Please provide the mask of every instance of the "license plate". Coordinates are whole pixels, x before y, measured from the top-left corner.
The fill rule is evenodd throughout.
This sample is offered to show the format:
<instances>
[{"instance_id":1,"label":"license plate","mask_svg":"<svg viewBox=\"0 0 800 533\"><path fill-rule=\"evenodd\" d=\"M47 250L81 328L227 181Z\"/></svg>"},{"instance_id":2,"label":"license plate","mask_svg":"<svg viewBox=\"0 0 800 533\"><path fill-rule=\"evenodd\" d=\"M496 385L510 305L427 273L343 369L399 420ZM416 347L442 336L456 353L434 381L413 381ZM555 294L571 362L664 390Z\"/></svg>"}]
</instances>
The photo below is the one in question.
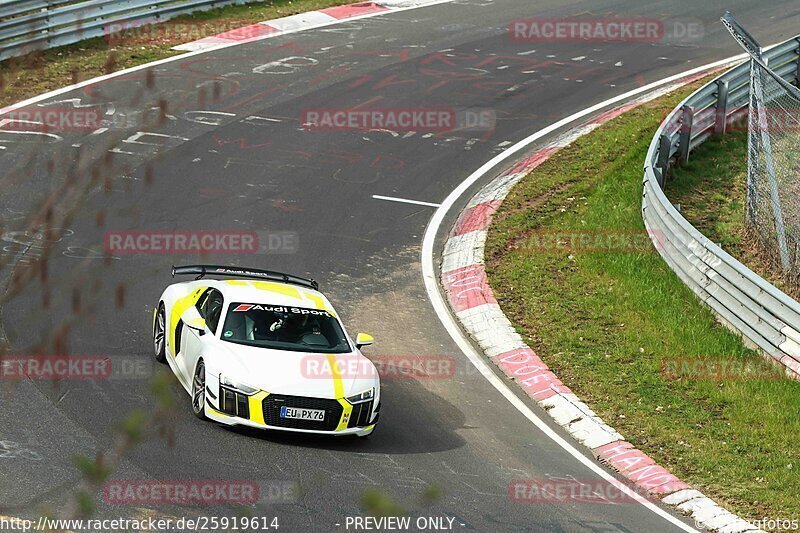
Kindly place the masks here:
<instances>
[{"instance_id":1,"label":"license plate","mask_svg":"<svg viewBox=\"0 0 800 533\"><path fill-rule=\"evenodd\" d=\"M280 417L287 419L296 419L318 421L324 421L325 415L325 410L294 408L285 406L281 406L281 410Z\"/></svg>"}]
</instances>

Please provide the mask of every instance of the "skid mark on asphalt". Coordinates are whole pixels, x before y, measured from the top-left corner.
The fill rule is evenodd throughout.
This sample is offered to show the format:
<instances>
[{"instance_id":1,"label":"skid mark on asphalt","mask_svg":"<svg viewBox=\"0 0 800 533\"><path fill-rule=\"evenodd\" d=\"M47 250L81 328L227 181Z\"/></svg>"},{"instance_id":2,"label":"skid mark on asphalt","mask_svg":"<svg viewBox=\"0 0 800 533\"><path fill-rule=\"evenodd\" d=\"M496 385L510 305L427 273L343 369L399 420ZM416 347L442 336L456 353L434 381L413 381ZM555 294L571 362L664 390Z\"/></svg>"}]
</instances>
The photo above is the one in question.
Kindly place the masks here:
<instances>
[{"instance_id":1,"label":"skid mark on asphalt","mask_svg":"<svg viewBox=\"0 0 800 533\"><path fill-rule=\"evenodd\" d=\"M0 443L0 460L21 459L35 461L40 461L44 458L39 453L32 449L14 441L6 440L2 440Z\"/></svg>"}]
</instances>

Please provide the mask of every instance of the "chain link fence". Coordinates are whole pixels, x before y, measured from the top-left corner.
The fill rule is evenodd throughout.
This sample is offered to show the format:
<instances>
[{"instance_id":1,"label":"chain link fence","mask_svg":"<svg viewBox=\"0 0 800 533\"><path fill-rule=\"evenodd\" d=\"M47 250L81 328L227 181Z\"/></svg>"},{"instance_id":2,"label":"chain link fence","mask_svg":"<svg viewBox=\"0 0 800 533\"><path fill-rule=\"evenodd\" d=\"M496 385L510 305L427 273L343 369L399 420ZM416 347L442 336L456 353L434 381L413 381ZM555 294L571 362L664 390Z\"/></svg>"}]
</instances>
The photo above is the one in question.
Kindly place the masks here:
<instances>
[{"instance_id":1,"label":"chain link fence","mask_svg":"<svg viewBox=\"0 0 800 533\"><path fill-rule=\"evenodd\" d=\"M790 269L798 258L798 190L797 159L800 155L795 146L800 139L800 91L796 86L800 72L800 35L763 51L751 37L728 14L722 19L753 60L736 67L694 92L667 116L652 139L645 162L643 181L642 216L661 257L689 288L716 313L721 322L785 367L788 375L800 380L800 303L766 281L704 236L685 219L664 193L663 184L673 166L689 161L691 152L715 135L724 135L728 129L748 123L751 143L747 218L753 232L757 231L781 268L784 260Z\"/></svg>"},{"instance_id":2,"label":"chain link fence","mask_svg":"<svg viewBox=\"0 0 800 533\"><path fill-rule=\"evenodd\" d=\"M785 276L795 283L800 277L800 95L794 94L778 81L778 76L767 66L757 61L752 61L751 78L752 87L748 125L748 138L747 226L753 231L766 254L779 267Z\"/></svg>"},{"instance_id":3,"label":"chain link fence","mask_svg":"<svg viewBox=\"0 0 800 533\"><path fill-rule=\"evenodd\" d=\"M783 64L770 65L757 41L728 14L723 21L735 39L751 56L750 80L751 84L748 120L748 163L746 220L748 229L752 231L764 253L783 274L785 280L795 287L800 279L800 90L785 80L775 69L786 70Z\"/></svg>"}]
</instances>

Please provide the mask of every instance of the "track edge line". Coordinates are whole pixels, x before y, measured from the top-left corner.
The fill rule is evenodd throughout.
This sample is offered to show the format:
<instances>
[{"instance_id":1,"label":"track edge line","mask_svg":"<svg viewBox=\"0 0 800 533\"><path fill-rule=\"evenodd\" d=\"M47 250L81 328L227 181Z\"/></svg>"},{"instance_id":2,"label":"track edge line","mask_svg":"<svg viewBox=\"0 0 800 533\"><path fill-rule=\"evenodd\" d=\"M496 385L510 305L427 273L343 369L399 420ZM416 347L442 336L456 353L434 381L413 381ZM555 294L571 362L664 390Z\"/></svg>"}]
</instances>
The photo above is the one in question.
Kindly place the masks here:
<instances>
[{"instance_id":1,"label":"track edge line","mask_svg":"<svg viewBox=\"0 0 800 533\"><path fill-rule=\"evenodd\" d=\"M425 231L422 246L422 273L426 291L437 315L447 331L472 364L513 406L539 429L582 464L650 510L684 531L696 531L679 519L640 496L615 478L598 463L589 459L541 420L488 365L485 359L491 359L500 367L496 360L498 356L516 357L526 349L536 356L521 340L514 342L519 337L494 300L483 270L483 249L486 230L491 221L491 215L516 182L558 150L616 116L615 111L623 112L717 70L730 66L744 59L743 54L674 75L594 105L548 126L517 143L482 166L451 192L434 214ZM650 459L628 443L557 380L545 365L539 375L550 374L556 380L535 393L545 393L539 398L527 393L552 416L555 409L578 411L593 429L581 442L597 458L601 458L613 467L613 459L621 454ZM437 277L434 262L434 246L445 216L468 189L501 164L542 138L611 106L630 100L634 101L602 114L600 118L574 127L541 150L535 153L522 163L492 180L478 191L456 220L453 228L469 229L457 235L451 233L445 240L440 276L441 280ZM723 527L731 531L749 531L755 529L753 525L723 508L658 465L659 475L672 476L665 484L676 489L661 493L661 502L683 513L692 515L698 528L717 530ZM478 325L503 323L500 335L513 340L504 346L481 346L484 352L495 351L494 356L479 352L464 334L485 333ZM446 287L477 287L478 300L459 310L448 304L439 282ZM555 421L572 435L586 433L585 429L569 428L576 422L571 418L563 422ZM469 219L471 210L478 211L478 222ZM646 486L633 482L639 487L649 490Z\"/></svg>"}]
</instances>

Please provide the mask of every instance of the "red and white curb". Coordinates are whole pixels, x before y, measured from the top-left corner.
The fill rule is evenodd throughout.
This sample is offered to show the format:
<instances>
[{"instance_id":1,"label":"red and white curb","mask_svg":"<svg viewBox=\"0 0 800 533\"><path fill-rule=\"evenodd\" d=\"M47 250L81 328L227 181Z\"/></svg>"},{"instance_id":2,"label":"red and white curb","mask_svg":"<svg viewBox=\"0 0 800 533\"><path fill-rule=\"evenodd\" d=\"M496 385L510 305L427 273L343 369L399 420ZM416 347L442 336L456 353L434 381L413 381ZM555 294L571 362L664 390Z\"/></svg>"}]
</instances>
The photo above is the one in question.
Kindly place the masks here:
<instances>
[{"instance_id":1,"label":"red and white curb","mask_svg":"<svg viewBox=\"0 0 800 533\"><path fill-rule=\"evenodd\" d=\"M594 456L617 471L639 488L648 491L665 503L692 517L699 528L728 533L758 531L753 525L726 510L657 464L654 460L625 440L623 436L601 419L566 386L522 339L500 308L489 285L484 266L484 247L491 219L513 186L557 151L621 114L708 74L704 73L664 87L639 99L605 113L574 129L520 162L479 191L460 214L445 243L441 267L441 281L450 306L463 328L478 344L486 356L509 378L513 380L576 440L591 450Z\"/></svg>"},{"instance_id":2,"label":"red and white curb","mask_svg":"<svg viewBox=\"0 0 800 533\"><path fill-rule=\"evenodd\" d=\"M365 18L371 16L392 11L398 11L448 2L453 0L378 0L374 2L363 2L331 7L316 11L312 11L266 21L238 28L213 36L175 46L173 50L193 51L213 49L235 43L241 43L250 42L304 30L327 26L349 19Z\"/></svg>"}]
</instances>

